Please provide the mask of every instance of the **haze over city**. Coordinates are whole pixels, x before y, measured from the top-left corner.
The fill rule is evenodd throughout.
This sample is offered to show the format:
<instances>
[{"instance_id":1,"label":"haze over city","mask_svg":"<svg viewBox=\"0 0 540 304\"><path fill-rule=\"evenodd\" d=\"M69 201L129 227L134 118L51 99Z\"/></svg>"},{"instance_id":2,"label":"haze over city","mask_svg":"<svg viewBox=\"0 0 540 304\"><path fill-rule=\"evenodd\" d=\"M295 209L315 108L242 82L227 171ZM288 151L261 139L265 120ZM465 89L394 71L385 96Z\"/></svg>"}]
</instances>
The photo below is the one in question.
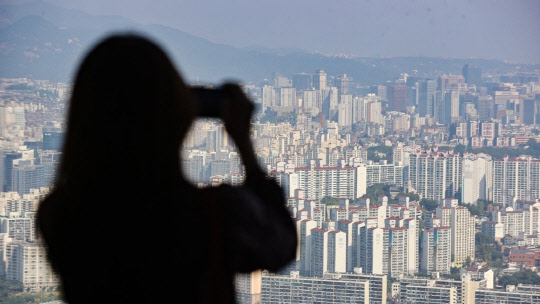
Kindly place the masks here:
<instances>
[{"instance_id":1,"label":"haze over city","mask_svg":"<svg viewBox=\"0 0 540 304\"><path fill-rule=\"evenodd\" d=\"M295 48L328 54L338 54L365 57L427 56L432 57L497 59L525 63L540 63L540 40L537 34L540 27L540 2L533 0L506 1L502 0L474 0L436 1L426 0L396 1L344 0L333 2L319 0L309 1L292 1L286 0L264 1L236 0L226 1L124 0L116 1L100 0L90 1L46 0L46 2L95 14L121 16L146 24L160 24L173 27L214 42L243 47L250 46L260 46L272 48Z\"/></svg>"}]
</instances>

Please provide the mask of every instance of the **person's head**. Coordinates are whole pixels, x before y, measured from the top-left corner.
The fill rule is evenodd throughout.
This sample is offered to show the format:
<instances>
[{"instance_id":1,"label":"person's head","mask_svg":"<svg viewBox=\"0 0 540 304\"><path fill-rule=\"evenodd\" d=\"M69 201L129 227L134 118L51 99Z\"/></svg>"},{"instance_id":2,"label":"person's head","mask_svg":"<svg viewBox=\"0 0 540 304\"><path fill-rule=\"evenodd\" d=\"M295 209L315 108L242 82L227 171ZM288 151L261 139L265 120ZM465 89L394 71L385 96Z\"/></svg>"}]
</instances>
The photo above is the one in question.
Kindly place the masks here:
<instances>
[{"instance_id":1,"label":"person's head","mask_svg":"<svg viewBox=\"0 0 540 304\"><path fill-rule=\"evenodd\" d=\"M189 90L168 56L156 43L141 35L132 33L120 33L108 36L93 47L82 61L77 72L71 96L68 113L66 133L58 183L63 183L70 179L86 178L80 175L91 174L100 175L113 170L129 170L148 175L148 170L156 169L156 163L171 161L172 157L177 157L181 143L194 118L193 102ZM113 165L117 168L106 168Z\"/></svg>"}]
</instances>

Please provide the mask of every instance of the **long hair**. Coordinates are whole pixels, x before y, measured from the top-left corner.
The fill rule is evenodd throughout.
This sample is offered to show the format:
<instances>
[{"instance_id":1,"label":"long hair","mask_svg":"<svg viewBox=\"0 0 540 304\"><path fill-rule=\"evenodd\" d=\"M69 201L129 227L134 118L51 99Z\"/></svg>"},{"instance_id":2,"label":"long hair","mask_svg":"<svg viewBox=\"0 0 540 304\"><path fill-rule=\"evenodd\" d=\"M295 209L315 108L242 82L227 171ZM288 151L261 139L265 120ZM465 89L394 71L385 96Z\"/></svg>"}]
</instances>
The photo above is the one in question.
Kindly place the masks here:
<instances>
[{"instance_id":1,"label":"long hair","mask_svg":"<svg viewBox=\"0 0 540 304\"><path fill-rule=\"evenodd\" d=\"M167 55L156 43L141 35L133 33L121 33L108 36L91 49L82 62L77 72L68 110L67 127L62 152L61 162L54 187L61 187L68 184L77 188L98 186L104 187L112 183L137 185L150 182L163 174L164 166L173 166L178 163L179 149L194 117L193 101L187 86ZM169 168L171 173L181 168Z\"/></svg>"}]
</instances>

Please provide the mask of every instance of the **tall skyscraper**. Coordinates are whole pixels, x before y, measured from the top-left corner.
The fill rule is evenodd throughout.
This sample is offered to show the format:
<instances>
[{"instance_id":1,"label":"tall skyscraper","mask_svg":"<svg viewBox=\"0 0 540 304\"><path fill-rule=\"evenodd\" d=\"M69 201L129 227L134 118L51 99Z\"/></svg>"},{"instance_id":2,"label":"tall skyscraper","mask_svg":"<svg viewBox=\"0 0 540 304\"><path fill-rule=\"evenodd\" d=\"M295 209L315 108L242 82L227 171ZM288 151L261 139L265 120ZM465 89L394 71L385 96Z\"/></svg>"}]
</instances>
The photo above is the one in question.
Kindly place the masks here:
<instances>
[{"instance_id":1,"label":"tall skyscraper","mask_svg":"<svg viewBox=\"0 0 540 304\"><path fill-rule=\"evenodd\" d=\"M465 64L462 69L462 74L465 79L465 83L469 85L474 85L478 87L481 86L481 68L477 66L473 65Z\"/></svg>"},{"instance_id":2,"label":"tall skyscraper","mask_svg":"<svg viewBox=\"0 0 540 304\"><path fill-rule=\"evenodd\" d=\"M387 87L387 97L389 108L391 111L407 112L408 100L407 86L403 85L391 85Z\"/></svg>"},{"instance_id":3,"label":"tall skyscraper","mask_svg":"<svg viewBox=\"0 0 540 304\"><path fill-rule=\"evenodd\" d=\"M523 103L523 123L526 124L534 125L538 123L537 119L538 113L538 101L534 99L525 99Z\"/></svg>"},{"instance_id":4,"label":"tall skyscraper","mask_svg":"<svg viewBox=\"0 0 540 304\"><path fill-rule=\"evenodd\" d=\"M488 122L489 121L494 117L494 102L493 97L488 95L489 96L479 96L479 97L475 102L475 104L478 114L480 120Z\"/></svg>"},{"instance_id":5,"label":"tall skyscraper","mask_svg":"<svg viewBox=\"0 0 540 304\"><path fill-rule=\"evenodd\" d=\"M453 90L444 92L444 100L442 109L439 109L444 111L443 120L444 124L450 124L458 121L459 117L459 95L457 91Z\"/></svg>"},{"instance_id":6,"label":"tall skyscraper","mask_svg":"<svg viewBox=\"0 0 540 304\"><path fill-rule=\"evenodd\" d=\"M316 90L320 90L328 88L327 87L327 75L325 71L323 70L317 70L313 76L313 84Z\"/></svg>"},{"instance_id":7,"label":"tall skyscraper","mask_svg":"<svg viewBox=\"0 0 540 304\"><path fill-rule=\"evenodd\" d=\"M2 192L12 191L12 179L13 165L15 160L23 157L23 153L16 151L12 151L10 152L4 152L2 155L2 166L3 172L2 177Z\"/></svg>"},{"instance_id":8,"label":"tall skyscraper","mask_svg":"<svg viewBox=\"0 0 540 304\"><path fill-rule=\"evenodd\" d=\"M437 85L435 79L427 79L420 82L419 89L418 112L421 116L425 116L430 115L428 116L434 117L434 99Z\"/></svg>"}]
</instances>

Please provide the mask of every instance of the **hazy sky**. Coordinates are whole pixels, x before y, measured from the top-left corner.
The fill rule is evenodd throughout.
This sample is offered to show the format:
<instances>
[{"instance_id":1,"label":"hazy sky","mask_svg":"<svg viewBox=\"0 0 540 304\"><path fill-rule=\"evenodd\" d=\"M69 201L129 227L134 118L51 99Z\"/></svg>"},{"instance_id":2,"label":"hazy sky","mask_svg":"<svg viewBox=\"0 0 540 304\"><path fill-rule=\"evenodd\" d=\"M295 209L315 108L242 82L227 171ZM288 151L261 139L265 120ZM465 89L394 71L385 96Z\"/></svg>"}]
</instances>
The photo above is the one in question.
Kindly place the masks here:
<instances>
[{"instance_id":1,"label":"hazy sky","mask_svg":"<svg viewBox=\"0 0 540 304\"><path fill-rule=\"evenodd\" d=\"M170 26L215 42L237 46L262 46L274 48L299 48L314 52L351 54L361 56L426 56L462 58L481 58L540 63L540 0L534 0L309 0L97 0L85 1L63 0L45 0L63 7L76 9L95 14L120 15L144 24L156 23Z\"/></svg>"}]
</instances>

